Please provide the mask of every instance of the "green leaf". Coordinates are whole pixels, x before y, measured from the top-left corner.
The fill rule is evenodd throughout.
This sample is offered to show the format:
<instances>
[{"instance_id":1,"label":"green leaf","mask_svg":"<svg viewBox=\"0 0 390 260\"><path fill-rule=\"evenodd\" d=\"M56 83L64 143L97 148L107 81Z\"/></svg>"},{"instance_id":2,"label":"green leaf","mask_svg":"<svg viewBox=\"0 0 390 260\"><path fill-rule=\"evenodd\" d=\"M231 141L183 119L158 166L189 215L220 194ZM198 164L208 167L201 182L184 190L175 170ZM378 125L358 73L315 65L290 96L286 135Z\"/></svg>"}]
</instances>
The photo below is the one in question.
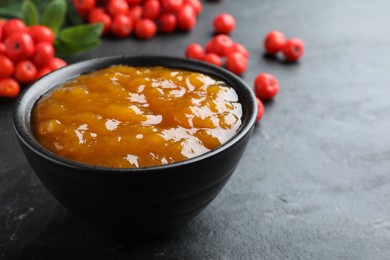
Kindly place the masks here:
<instances>
[{"instance_id":1,"label":"green leaf","mask_svg":"<svg viewBox=\"0 0 390 260\"><path fill-rule=\"evenodd\" d=\"M21 12L21 18L25 23L28 27L29 26L35 25L39 23L39 18L37 9L34 3L29 0L25 0L22 5Z\"/></svg>"},{"instance_id":2,"label":"green leaf","mask_svg":"<svg viewBox=\"0 0 390 260\"><path fill-rule=\"evenodd\" d=\"M0 0L0 17L9 18L20 18L21 14L21 10L22 0L18 0L14 1L10 0L6 0L2 1Z\"/></svg>"},{"instance_id":3,"label":"green leaf","mask_svg":"<svg viewBox=\"0 0 390 260\"><path fill-rule=\"evenodd\" d=\"M65 0L52 0L52 2L48 4L43 13L42 18L42 25L44 25L50 28L56 36L64 21L64 19L66 12L66 4Z\"/></svg>"},{"instance_id":4,"label":"green leaf","mask_svg":"<svg viewBox=\"0 0 390 260\"><path fill-rule=\"evenodd\" d=\"M84 52L96 47L101 43L100 38L101 33L103 28L103 24L99 23L95 24L85 24L69 27L63 30L59 33L57 41L55 43L56 55L61 56L74 55L79 53Z\"/></svg>"},{"instance_id":5,"label":"green leaf","mask_svg":"<svg viewBox=\"0 0 390 260\"><path fill-rule=\"evenodd\" d=\"M98 23L94 24L85 24L69 27L61 31L59 35L59 41L66 44L70 46L82 46L87 45L93 42L97 42L95 41L100 38L101 32L102 34L103 24L101 23Z\"/></svg>"}]
</instances>

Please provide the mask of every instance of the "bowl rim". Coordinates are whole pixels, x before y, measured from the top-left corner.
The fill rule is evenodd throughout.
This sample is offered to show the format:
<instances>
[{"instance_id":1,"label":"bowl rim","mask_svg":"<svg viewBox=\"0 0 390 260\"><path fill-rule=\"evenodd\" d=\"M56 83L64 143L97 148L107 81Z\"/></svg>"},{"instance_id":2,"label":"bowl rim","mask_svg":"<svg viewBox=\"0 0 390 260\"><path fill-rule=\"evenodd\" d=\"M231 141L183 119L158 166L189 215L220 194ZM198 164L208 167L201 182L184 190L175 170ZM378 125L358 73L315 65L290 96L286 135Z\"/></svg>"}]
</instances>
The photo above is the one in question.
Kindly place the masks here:
<instances>
[{"instance_id":1,"label":"bowl rim","mask_svg":"<svg viewBox=\"0 0 390 260\"><path fill-rule=\"evenodd\" d=\"M153 172L189 165L216 155L232 146L244 137L254 127L257 111L256 99L253 92L245 82L241 78L225 69L202 61L173 56L161 55L115 55L89 59L71 64L47 74L25 88L16 100L13 111L13 125L14 131L19 141L20 141L36 154L52 162L75 170L79 173L88 171L95 172L97 171L115 174ZM32 108L39 98L53 88L65 82L82 74L88 73L95 70L115 65L119 65L140 66L127 64L138 60L146 63L151 62L155 65L148 66L162 66L200 72L216 77L225 81L235 89L240 88L240 92L246 94L247 104L248 109L247 120L243 121L238 131L228 140L220 146L205 153L188 159L172 163L161 165L131 168L120 168L100 166L83 163L60 156L52 152L40 144L35 138L31 131L31 125L30 120ZM24 107L32 102L31 109L24 111ZM59 80L63 74L71 74L72 76ZM60 81L56 84L48 84L53 81ZM99 67L91 70L86 70L90 67ZM40 95L34 95L30 93L35 91ZM107 63L111 65L100 67L99 66ZM76 71L80 69L79 73L70 73ZM30 128L30 132L25 128ZM169 63L172 65L165 65Z\"/></svg>"}]
</instances>

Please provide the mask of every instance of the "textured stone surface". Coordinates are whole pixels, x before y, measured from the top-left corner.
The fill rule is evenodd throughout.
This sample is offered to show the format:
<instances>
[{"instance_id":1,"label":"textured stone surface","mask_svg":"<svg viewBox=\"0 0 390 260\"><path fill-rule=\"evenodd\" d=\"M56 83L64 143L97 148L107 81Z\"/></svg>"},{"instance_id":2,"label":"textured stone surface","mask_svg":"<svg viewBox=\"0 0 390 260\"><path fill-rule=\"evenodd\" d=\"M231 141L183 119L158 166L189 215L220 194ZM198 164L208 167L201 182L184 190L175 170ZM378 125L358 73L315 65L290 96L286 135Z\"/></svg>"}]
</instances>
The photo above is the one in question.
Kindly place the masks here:
<instances>
[{"instance_id":1,"label":"textured stone surface","mask_svg":"<svg viewBox=\"0 0 390 260\"><path fill-rule=\"evenodd\" d=\"M68 61L73 62L87 58L126 53L150 53L182 55L187 44L194 42L205 44L212 36L211 22L214 16L223 11L231 12L237 19L237 28L232 37L246 46L251 54L249 69L242 78L251 85L257 73L266 71L278 77L280 84L280 92L275 101L266 104L266 114L256 129L246 152L236 172L222 192L203 213L175 234L157 240L132 242L118 241L90 228L67 213L50 195L40 183L25 160L13 134L11 120L12 102L0 99L0 259L268 259L390 259L390 35L387 28L390 23L390 2L386 0L359 1L353 0L288 1L276 0L244 0L204 4L204 10L195 29L191 33L160 36L150 41L106 39L98 49ZM272 29L279 29L289 37L300 37L305 41L306 53L299 64L286 64L278 60L264 58L262 54L262 41L265 34Z\"/></svg>"}]
</instances>

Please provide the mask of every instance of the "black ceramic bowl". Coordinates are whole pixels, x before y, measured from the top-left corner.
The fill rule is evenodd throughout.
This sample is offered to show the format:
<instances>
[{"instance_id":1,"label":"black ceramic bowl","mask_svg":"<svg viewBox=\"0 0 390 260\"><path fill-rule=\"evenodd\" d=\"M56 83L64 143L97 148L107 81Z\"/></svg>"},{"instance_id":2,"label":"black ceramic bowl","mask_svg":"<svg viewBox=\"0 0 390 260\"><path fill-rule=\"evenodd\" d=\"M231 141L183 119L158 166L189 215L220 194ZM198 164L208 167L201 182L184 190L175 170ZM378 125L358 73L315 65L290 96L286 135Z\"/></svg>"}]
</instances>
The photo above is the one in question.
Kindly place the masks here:
<instances>
[{"instance_id":1,"label":"black ceramic bowl","mask_svg":"<svg viewBox=\"0 0 390 260\"><path fill-rule=\"evenodd\" d=\"M38 177L55 198L73 214L96 226L113 233L120 233L132 236L149 236L161 234L171 231L187 222L203 210L218 194L231 176L244 152L254 126L257 110L255 98L251 90L241 79L225 70L199 61L180 58L153 56L116 56L83 61L63 68L51 73L32 84L26 91L22 93L16 104L13 118L15 131L19 142L25 155ZM56 155L46 149L37 142L33 136L30 121L30 115L34 104L44 93L60 84L76 77L81 74L108 67L117 64L136 66L161 66L184 69L201 72L222 79L235 89L243 109L242 125L237 133L227 142L216 149L197 157L172 164L141 168L111 168L88 165L69 160Z\"/></svg>"}]
</instances>

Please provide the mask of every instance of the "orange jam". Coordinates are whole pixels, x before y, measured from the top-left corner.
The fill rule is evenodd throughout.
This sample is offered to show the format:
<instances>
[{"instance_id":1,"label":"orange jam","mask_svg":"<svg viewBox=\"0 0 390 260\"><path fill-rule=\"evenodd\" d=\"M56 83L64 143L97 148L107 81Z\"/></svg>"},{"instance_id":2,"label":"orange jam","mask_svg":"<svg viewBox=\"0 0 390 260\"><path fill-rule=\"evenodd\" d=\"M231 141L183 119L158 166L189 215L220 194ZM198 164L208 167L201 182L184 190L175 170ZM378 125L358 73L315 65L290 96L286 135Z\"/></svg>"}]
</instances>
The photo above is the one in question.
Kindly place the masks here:
<instances>
[{"instance_id":1,"label":"orange jam","mask_svg":"<svg viewBox=\"0 0 390 260\"><path fill-rule=\"evenodd\" d=\"M180 161L203 154L219 146L233 136L241 124L242 109L235 90L222 81L204 74L183 70L160 67L142 67L114 66L81 76L50 91L37 102L32 112L32 123L34 134L39 143L54 153L66 158L86 164L109 167L129 168L160 165Z\"/></svg>"}]
</instances>

